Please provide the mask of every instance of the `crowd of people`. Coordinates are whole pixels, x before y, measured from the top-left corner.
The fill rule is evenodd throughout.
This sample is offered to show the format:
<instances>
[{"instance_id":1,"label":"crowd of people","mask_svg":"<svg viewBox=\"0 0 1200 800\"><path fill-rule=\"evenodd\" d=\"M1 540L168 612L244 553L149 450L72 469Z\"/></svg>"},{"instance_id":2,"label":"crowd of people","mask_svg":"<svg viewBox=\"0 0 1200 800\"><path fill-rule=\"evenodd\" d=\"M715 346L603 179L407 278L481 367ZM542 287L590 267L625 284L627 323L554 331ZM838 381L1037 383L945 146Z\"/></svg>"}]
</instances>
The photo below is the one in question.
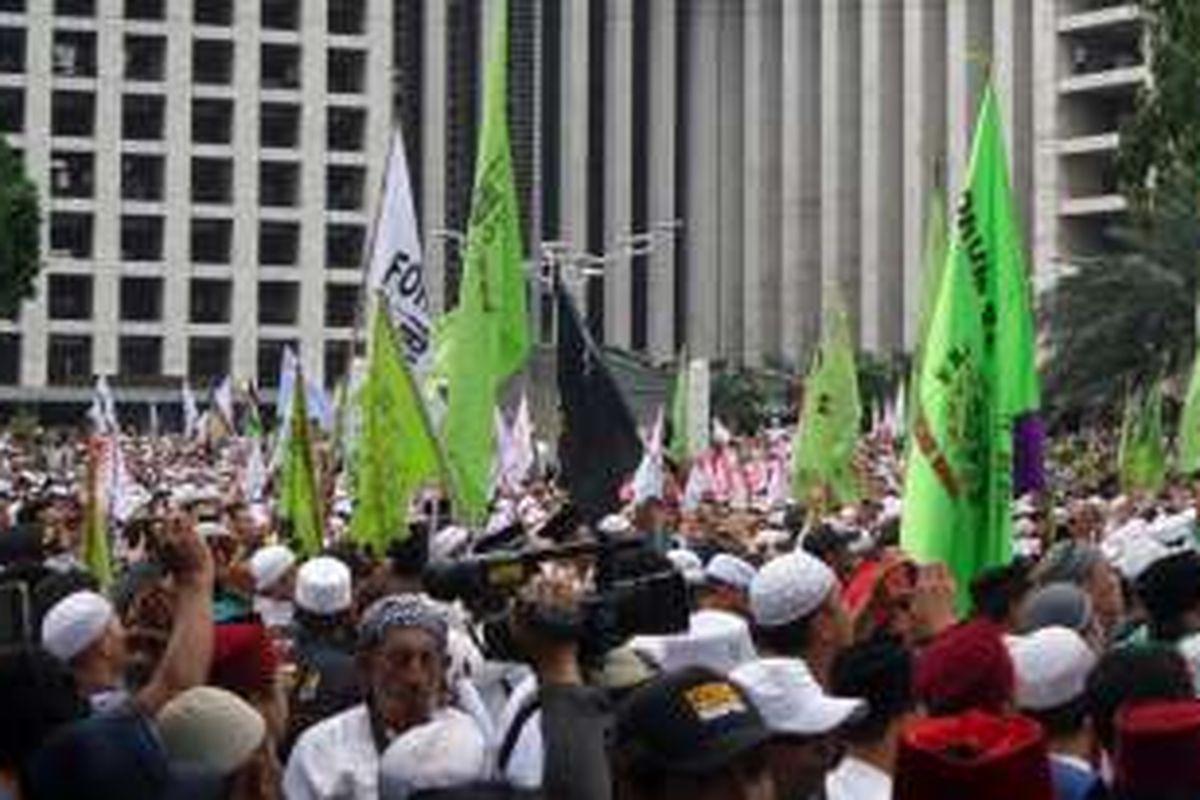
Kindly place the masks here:
<instances>
[{"instance_id":1,"label":"crowd of people","mask_svg":"<svg viewBox=\"0 0 1200 800\"><path fill-rule=\"evenodd\" d=\"M126 467L146 493L120 522L110 517L116 578L102 586L83 560L86 437L6 438L0 454L0 798L28 800L87 798L543 798L856 800L962 798L1169 800L1200 797L1200 558L1196 527L1200 490L1179 479L1159 496L1118 495L1099 467L1060 464L1051 471L1058 494L1014 502L1015 558L959 586L943 565L914 563L900 547L900 458L888 436L867 441L860 460L868 498L844 508L778 502L764 486L761 502L688 495L685 475L592 525L583 525L549 474L535 474L497 500L493 521L477 530L449 524L451 510L431 497L384 555L364 552L344 536L353 502L343 487L328 481L325 550L303 554L290 542L270 495L246 496L240 442L200 445L172 437L121 437ZM446 593L448 564L472 578ZM763 443L731 441L720 446L751 451Z\"/></svg>"}]
</instances>

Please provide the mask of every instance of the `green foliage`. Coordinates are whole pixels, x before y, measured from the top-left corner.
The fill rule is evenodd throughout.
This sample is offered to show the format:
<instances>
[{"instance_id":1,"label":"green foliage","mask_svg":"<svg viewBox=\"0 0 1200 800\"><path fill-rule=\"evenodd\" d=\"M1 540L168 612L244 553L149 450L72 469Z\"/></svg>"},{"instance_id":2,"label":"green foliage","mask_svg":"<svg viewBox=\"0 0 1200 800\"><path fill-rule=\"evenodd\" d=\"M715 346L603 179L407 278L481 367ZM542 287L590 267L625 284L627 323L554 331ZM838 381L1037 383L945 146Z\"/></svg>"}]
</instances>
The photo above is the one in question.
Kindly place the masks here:
<instances>
[{"instance_id":1,"label":"green foliage","mask_svg":"<svg viewBox=\"0 0 1200 800\"><path fill-rule=\"evenodd\" d=\"M757 431L765 421L767 399L767 392L759 376L748 370L715 369L711 381L711 415L723 421L736 434L747 434Z\"/></svg>"},{"instance_id":2,"label":"green foliage","mask_svg":"<svg viewBox=\"0 0 1200 800\"><path fill-rule=\"evenodd\" d=\"M40 241L39 232L41 221L36 188L26 175L23 163L0 135L0 316L13 317L19 309L22 301L32 297L35 292L35 282L40 266Z\"/></svg>"}]
</instances>

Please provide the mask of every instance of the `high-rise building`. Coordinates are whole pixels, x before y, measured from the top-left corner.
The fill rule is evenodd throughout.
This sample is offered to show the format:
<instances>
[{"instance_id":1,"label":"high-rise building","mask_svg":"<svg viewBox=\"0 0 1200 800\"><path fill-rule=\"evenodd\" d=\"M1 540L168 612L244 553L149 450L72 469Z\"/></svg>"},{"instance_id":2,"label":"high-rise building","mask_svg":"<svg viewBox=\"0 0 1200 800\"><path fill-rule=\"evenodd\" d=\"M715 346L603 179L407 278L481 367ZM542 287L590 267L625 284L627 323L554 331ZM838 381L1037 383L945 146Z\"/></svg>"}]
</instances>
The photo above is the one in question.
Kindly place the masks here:
<instances>
[{"instance_id":1,"label":"high-rise building","mask_svg":"<svg viewBox=\"0 0 1200 800\"><path fill-rule=\"evenodd\" d=\"M35 300L25 304L19 318L1 326L0 373L5 398L80 399L96 373L111 375L122 400L177 395L179 377L187 375L199 391L226 374L273 386L284 345L296 347L310 376L341 376L356 316L362 253L388 142L392 112L393 25L391 0L0 0L0 129L22 156L43 197L45 264Z\"/></svg>"}]
</instances>

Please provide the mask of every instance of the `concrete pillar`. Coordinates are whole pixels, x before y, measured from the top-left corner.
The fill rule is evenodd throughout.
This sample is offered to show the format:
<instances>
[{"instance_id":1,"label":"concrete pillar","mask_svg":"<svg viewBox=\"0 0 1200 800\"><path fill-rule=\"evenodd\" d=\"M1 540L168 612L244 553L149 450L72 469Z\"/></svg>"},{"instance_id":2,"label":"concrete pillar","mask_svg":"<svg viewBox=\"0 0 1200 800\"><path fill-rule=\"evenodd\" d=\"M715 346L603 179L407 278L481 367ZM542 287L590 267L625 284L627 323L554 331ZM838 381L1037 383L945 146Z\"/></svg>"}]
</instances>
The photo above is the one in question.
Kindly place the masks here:
<instances>
[{"instance_id":1,"label":"concrete pillar","mask_svg":"<svg viewBox=\"0 0 1200 800\"><path fill-rule=\"evenodd\" d=\"M447 248L455 245L433 234L443 227L446 216L446 198L445 193L447 61L446 38L447 11L445 2L426 2L423 7L421 136L422 182L421 224L427 284L432 309L436 312L444 311L454 298L446 298L445 276Z\"/></svg>"},{"instance_id":2,"label":"concrete pillar","mask_svg":"<svg viewBox=\"0 0 1200 800\"><path fill-rule=\"evenodd\" d=\"M655 0L650 6L650 76L635 76L650 82L649 115L650 119L648 168L650 172L648 183L649 219L651 223L668 222L677 218L675 198L676 174L676 117L678 88L677 51L677 35L678 17L677 0ZM649 353L655 362L670 360L675 354L675 239L664 236L648 260L647 293ZM681 235L691 238L690 222L685 220Z\"/></svg>"},{"instance_id":3,"label":"concrete pillar","mask_svg":"<svg viewBox=\"0 0 1200 800\"><path fill-rule=\"evenodd\" d=\"M689 353L696 356L712 357L718 354L720 343L720 307L722 303L719 266L720 252L720 123L717 98L720 88L720 0L695 0L691 6L687 35L689 39L685 90L688 94L686 130L688 151L686 183L688 218L685 244L688 274L686 322Z\"/></svg>"},{"instance_id":4,"label":"concrete pillar","mask_svg":"<svg viewBox=\"0 0 1200 800\"><path fill-rule=\"evenodd\" d=\"M633 0L606 0L606 52L593 57L603 57L606 71L605 94L604 244L608 253L623 250L622 239L632 234L632 140ZM604 295L605 343L620 348L629 349L632 335L632 285L631 258L619 256L605 264Z\"/></svg>"},{"instance_id":5,"label":"concrete pillar","mask_svg":"<svg viewBox=\"0 0 1200 800\"><path fill-rule=\"evenodd\" d=\"M190 322L190 269L184 268L189 262L189 233L187 229L190 201L190 168L189 147L177 148L165 161L165 199L168 205L164 245L167 268L163 271L163 343L162 360L163 374L182 377L188 373L188 326ZM167 58L171 68L166 70L168 103L177 103L175 110L168 109L166 120L168 142L191 143L191 112L192 39L188 26L176 24L191 20L191 8L170 3L166 9L172 23L167 29ZM250 232L239 230L237 220L246 218L239 214L235 218L234 245ZM257 51L252 55L237 52L234 59L258 58ZM255 201L252 195L241 210L249 208ZM180 113L179 105L188 105L187 113ZM242 70L241 61L235 61L235 67ZM252 165L246 164L241 168L250 169Z\"/></svg>"},{"instance_id":6,"label":"concrete pillar","mask_svg":"<svg viewBox=\"0 0 1200 800\"><path fill-rule=\"evenodd\" d=\"M47 381L47 365L49 337L47 317L47 269L42 269L36 278L36 296L23 304L17 326L21 336L21 384L26 387L44 387ZM26 90L25 132L21 140L24 156L26 173L38 186L44 198L48 194L50 156L51 92ZM28 76L47 76L51 74L52 33L49 14L30 15L27 33L26 71ZM50 251L50 203L44 201L41 241L47 267L53 268L58 260ZM94 230L104 223L98 218L93 221Z\"/></svg>"},{"instance_id":7,"label":"concrete pillar","mask_svg":"<svg viewBox=\"0 0 1200 800\"><path fill-rule=\"evenodd\" d=\"M588 111L588 75L589 53L588 43L589 0L562 0L562 55L560 91L560 188L559 239L568 242L575 251L586 251L588 235L587 220L587 160L589 148ZM568 281L567 286L572 289L581 315L586 319L586 295L583 282Z\"/></svg>"},{"instance_id":8,"label":"concrete pillar","mask_svg":"<svg viewBox=\"0 0 1200 800\"><path fill-rule=\"evenodd\" d=\"M233 153L238 154L234 168L234 211L235 227L259 216L259 167L256 155L260 150L260 103L235 101L235 118L233 124ZM231 342L231 372L236 377L256 376L261 384L263 376L257 375L257 353L259 337L258 312L258 268L233 270L230 326ZM234 15L235 68L233 78L233 96L240 98L257 97L260 93L260 4L250 4ZM254 251L245 238L234 235L234 263L249 264ZM312 234L302 226L300 247L301 261L313 253ZM275 211L275 218L298 219L298 209ZM301 195L305 195L314 187L304 182L310 176L302 173ZM318 202L324 203L324 178L322 174ZM193 386L199 394L206 390L206 386ZM311 79L306 69L301 80L306 82ZM322 248L319 264L324 269L324 252ZM311 135L305 125L300 136ZM307 353L303 353L304 365L308 368ZM320 241L325 238L321 230ZM222 277L229 274L222 270Z\"/></svg>"},{"instance_id":9,"label":"concrete pillar","mask_svg":"<svg viewBox=\"0 0 1200 800\"><path fill-rule=\"evenodd\" d=\"M93 158L95 217L92 274L92 371L98 375L116 375L118 367L117 329L118 325L118 285L121 266L118 217L122 206L120 199L120 148L96 147ZM122 121L122 94L120 88L123 77L122 10L116 2L108 3L97 2L97 79L95 131L97 142L120 141ZM171 104L180 100L167 96L165 118L172 113ZM164 127L163 138L166 143L167 132Z\"/></svg>"},{"instance_id":10,"label":"concrete pillar","mask_svg":"<svg viewBox=\"0 0 1200 800\"><path fill-rule=\"evenodd\" d=\"M742 317L743 313L743 182L744 178L743 141L745 127L742 99L745 88L743 81L743 23L747 13L741 4L718 3L718 93L710 100L717 114L718 136L718 190L709 201L719 204L718 231L719 239L718 268L720 284L719 320L717 354L738 363L743 359Z\"/></svg>"},{"instance_id":11,"label":"concrete pillar","mask_svg":"<svg viewBox=\"0 0 1200 800\"><path fill-rule=\"evenodd\" d=\"M1033 62L1037 71L1033 78L1033 148L1034 170L1033 211L1028 235L1032 244L1033 260L1036 269L1053 271L1059 267L1058 261L1064 255L1059 248L1059 157L1057 152L1058 78L1056 69L1058 49L1055 9L1049 4L1034 2L1033 7Z\"/></svg>"}]
</instances>

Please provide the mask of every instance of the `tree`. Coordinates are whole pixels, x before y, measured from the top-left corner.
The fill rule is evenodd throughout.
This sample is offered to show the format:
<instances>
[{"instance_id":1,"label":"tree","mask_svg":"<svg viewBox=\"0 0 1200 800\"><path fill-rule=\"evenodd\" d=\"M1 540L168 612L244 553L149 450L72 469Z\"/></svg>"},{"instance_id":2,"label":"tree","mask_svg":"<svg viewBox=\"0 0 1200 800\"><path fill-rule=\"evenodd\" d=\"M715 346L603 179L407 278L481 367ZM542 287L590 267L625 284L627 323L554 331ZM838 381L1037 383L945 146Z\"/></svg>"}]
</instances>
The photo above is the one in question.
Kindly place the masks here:
<instances>
[{"instance_id":1,"label":"tree","mask_svg":"<svg viewBox=\"0 0 1200 800\"><path fill-rule=\"evenodd\" d=\"M26 175L22 161L0 135L0 316L11 317L18 311L23 300L33 297L36 289L35 282L41 264L40 245L40 231L41 219L36 188Z\"/></svg>"}]
</instances>

